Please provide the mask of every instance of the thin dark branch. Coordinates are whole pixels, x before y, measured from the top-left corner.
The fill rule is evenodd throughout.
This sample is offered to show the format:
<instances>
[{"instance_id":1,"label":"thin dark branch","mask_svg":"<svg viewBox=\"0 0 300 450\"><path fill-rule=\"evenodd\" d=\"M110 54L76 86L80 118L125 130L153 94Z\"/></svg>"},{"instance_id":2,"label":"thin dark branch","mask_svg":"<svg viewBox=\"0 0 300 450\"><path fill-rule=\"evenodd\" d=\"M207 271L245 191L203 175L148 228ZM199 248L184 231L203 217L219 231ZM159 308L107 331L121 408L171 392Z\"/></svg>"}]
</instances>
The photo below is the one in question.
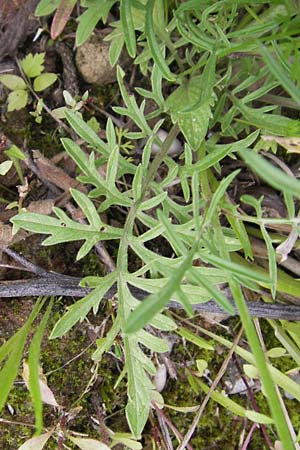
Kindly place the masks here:
<instances>
[{"instance_id":1,"label":"thin dark branch","mask_svg":"<svg viewBox=\"0 0 300 450\"><path fill-rule=\"evenodd\" d=\"M42 276L47 276L48 272L44 269L32 263L16 252L8 247L2 249L3 252L19 263L27 270L37 275Z\"/></svg>"},{"instance_id":2,"label":"thin dark branch","mask_svg":"<svg viewBox=\"0 0 300 450\"><path fill-rule=\"evenodd\" d=\"M4 298L39 296L62 296L83 297L89 293L91 289L78 286L82 278L73 277L52 272L45 272L41 275L28 280L8 281L4 281L0 282L0 295ZM300 321L300 306L274 303L254 302L249 301L247 304L251 316L261 318L278 319L296 321ZM212 300L205 303L194 304L193 308L196 312L203 313L226 314L224 311L215 301ZM142 300L149 295L148 293L136 287L131 287L131 291L137 299ZM116 286L114 286L104 294L104 299L111 299L117 292ZM168 303L168 308L179 309L183 309L182 305L173 300ZM236 315L240 315L234 305L233 305Z\"/></svg>"}]
</instances>

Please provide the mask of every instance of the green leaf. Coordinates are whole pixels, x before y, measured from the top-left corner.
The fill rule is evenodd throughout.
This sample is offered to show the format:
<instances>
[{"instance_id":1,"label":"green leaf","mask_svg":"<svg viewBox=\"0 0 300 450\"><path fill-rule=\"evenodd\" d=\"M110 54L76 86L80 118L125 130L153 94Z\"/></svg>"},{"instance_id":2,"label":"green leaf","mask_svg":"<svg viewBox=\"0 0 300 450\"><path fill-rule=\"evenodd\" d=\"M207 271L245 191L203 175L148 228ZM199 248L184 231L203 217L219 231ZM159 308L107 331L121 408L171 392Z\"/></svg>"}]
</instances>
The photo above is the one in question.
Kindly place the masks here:
<instances>
[{"instance_id":1,"label":"green leaf","mask_svg":"<svg viewBox=\"0 0 300 450\"><path fill-rule=\"evenodd\" d=\"M58 243L85 240L86 242L81 248L77 255L77 260L85 256L99 240L120 239L123 230L107 226L107 231L100 232L98 226L96 229L93 225L81 224L70 219L63 211L58 208L54 208L55 213L59 219L40 214L23 212L13 217L11 221L18 226L30 231L43 234L48 234L52 235L43 242L43 245L53 245Z\"/></svg>"},{"instance_id":2,"label":"green leaf","mask_svg":"<svg viewBox=\"0 0 300 450\"><path fill-rule=\"evenodd\" d=\"M12 145L9 149L4 152L7 156L13 159L14 158L19 159L23 161L27 160L26 159L26 156L20 148L15 145Z\"/></svg>"},{"instance_id":3,"label":"green leaf","mask_svg":"<svg viewBox=\"0 0 300 450\"><path fill-rule=\"evenodd\" d=\"M231 411L234 414L243 417L247 416L246 415L246 409L241 406L232 400L225 396L226 395L215 390L211 393L211 398L218 403L226 408L227 411ZM195 379L196 382L206 394L207 393L209 392L209 387L204 384L200 379L196 378Z\"/></svg>"},{"instance_id":4,"label":"green leaf","mask_svg":"<svg viewBox=\"0 0 300 450\"><path fill-rule=\"evenodd\" d=\"M289 194L296 195L300 196L300 182L296 179L287 175L286 173L274 166L261 156L254 152L249 150L244 149L240 151L241 156L254 172L258 174L262 179L277 190L283 191Z\"/></svg>"},{"instance_id":5,"label":"green leaf","mask_svg":"<svg viewBox=\"0 0 300 450\"><path fill-rule=\"evenodd\" d=\"M226 215L226 217L232 228L235 234L242 246L245 256L246 259L251 258L249 259L253 259L253 255L251 243L244 223L236 218L235 215L237 212L238 206L234 205L231 205L227 204L226 206L226 210L229 210L230 213Z\"/></svg>"},{"instance_id":6,"label":"green leaf","mask_svg":"<svg viewBox=\"0 0 300 450\"><path fill-rule=\"evenodd\" d=\"M28 97L28 93L27 91L22 89L23 90L15 90L10 93L8 97L8 107L7 111L10 112L15 110L19 110L23 108L27 105Z\"/></svg>"},{"instance_id":7,"label":"green leaf","mask_svg":"<svg viewBox=\"0 0 300 450\"><path fill-rule=\"evenodd\" d=\"M183 176L191 175L195 172L203 171L208 169L216 164L228 155L233 152L233 147L229 145L219 146L213 151L206 155L199 161L195 163L190 165L186 164L180 168L180 172L184 174Z\"/></svg>"},{"instance_id":8,"label":"green leaf","mask_svg":"<svg viewBox=\"0 0 300 450\"><path fill-rule=\"evenodd\" d=\"M92 360L96 361L96 362L100 361L101 358L104 353L108 351L112 346L116 338L120 331L120 316L117 316L117 318L108 332L105 338L97 339L97 348L92 355Z\"/></svg>"},{"instance_id":9,"label":"green leaf","mask_svg":"<svg viewBox=\"0 0 300 450\"><path fill-rule=\"evenodd\" d=\"M175 81L176 77L172 73L167 65L166 60L163 54L160 49L160 47L156 39L154 28L153 19L153 15L155 0L148 0L146 7L145 32L150 50L151 51L151 55L154 61L161 73L163 77L170 81Z\"/></svg>"},{"instance_id":10,"label":"green leaf","mask_svg":"<svg viewBox=\"0 0 300 450\"><path fill-rule=\"evenodd\" d=\"M274 423L273 419L272 419L264 414L251 410L245 410L245 416L252 421L256 423L263 424L272 424Z\"/></svg>"},{"instance_id":11,"label":"green leaf","mask_svg":"<svg viewBox=\"0 0 300 450\"><path fill-rule=\"evenodd\" d=\"M195 281L205 288L217 304L219 304L223 310L230 314L234 315L234 309L230 302L229 301L219 289L213 284L209 280L197 273L197 271L192 269L188 274L188 278L195 279Z\"/></svg>"},{"instance_id":12,"label":"green leaf","mask_svg":"<svg viewBox=\"0 0 300 450\"><path fill-rule=\"evenodd\" d=\"M165 226L166 230L166 236L168 240L178 255L185 255L186 253L186 242L182 240L182 237L177 233L175 228L170 222L169 218L165 216L161 210L157 210L157 215L160 222Z\"/></svg>"},{"instance_id":13,"label":"green leaf","mask_svg":"<svg viewBox=\"0 0 300 450\"><path fill-rule=\"evenodd\" d=\"M258 109L251 108L245 105L240 101L234 100L234 102L243 115L246 120L242 119L236 119L237 121L242 123L245 122L246 124L253 125L260 129L267 131L265 134L274 134L275 136L294 137L300 137L300 121L286 117L282 115L276 114L267 114Z\"/></svg>"},{"instance_id":14,"label":"green leaf","mask_svg":"<svg viewBox=\"0 0 300 450\"><path fill-rule=\"evenodd\" d=\"M97 24L100 19L102 19L104 23L106 22L108 13L115 2L115 0L105 0L101 2L101 7L99 7L99 3L91 4L85 12L79 16L78 21L78 26L76 32L76 46L78 47L86 42L92 33Z\"/></svg>"},{"instance_id":15,"label":"green leaf","mask_svg":"<svg viewBox=\"0 0 300 450\"><path fill-rule=\"evenodd\" d=\"M39 4L37 6L35 11L35 15L38 17L48 15L52 13L58 6L60 2L60 0L40 0Z\"/></svg>"},{"instance_id":16,"label":"green leaf","mask_svg":"<svg viewBox=\"0 0 300 450\"><path fill-rule=\"evenodd\" d=\"M108 159L106 173L106 181L109 188L110 189L114 189L115 187L117 173L118 169L119 153L119 146L115 145Z\"/></svg>"},{"instance_id":17,"label":"green leaf","mask_svg":"<svg viewBox=\"0 0 300 450\"><path fill-rule=\"evenodd\" d=\"M117 68L117 77L120 90L125 104L127 108L113 107L114 111L118 112L119 114L124 115L129 117L135 122L142 132L142 137L151 136L153 133L152 129L149 126L145 117L144 110L145 105L143 101L139 108L134 95L129 95L125 87L123 79L124 77L124 72L119 65Z\"/></svg>"},{"instance_id":18,"label":"green leaf","mask_svg":"<svg viewBox=\"0 0 300 450\"><path fill-rule=\"evenodd\" d=\"M225 178L222 179L218 186L218 187L214 193L209 206L205 213L204 221L203 226L208 226L211 224L213 216L214 216L216 212L220 202L230 184L240 171L240 169L237 169L237 170L233 172Z\"/></svg>"},{"instance_id":19,"label":"green leaf","mask_svg":"<svg viewBox=\"0 0 300 450\"><path fill-rule=\"evenodd\" d=\"M141 278L130 277L128 281L132 285L140 288L150 293L159 294L165 285L168 281L168 278L149 279ZM205 302L211 299L211 295L207 291L207 290L198 285L185 284L181 283L180 288L185 294L188 298L191 304L193 304L201 302ZM180 302L182 301L176 290L173 296L171 297ZM159 264L153 264L153 267L160 272L163 270ZM164 261L164 268L168 262ZM177 270L174 265L173 271Z\"/></svg>"},{"instance_id":20,"label":"green leaf","mask_svg":"<svg viewBox=\"0 0 300 450\"><path fill-rule=\"evenodd\" d=\"M284 328L280 325L279 325L274 321L270 321L270 323L274 329L276 337L285 348L286 352L293 358L297 365L298 367L300 364L300 352L299 347L294 341L286 332ZM294 337L293 331L290 331L290 325L294 325L294 323L288 322L286 322L285 325L286 329L289 331L290 335ZM276 357L271 354L270 358L271 357ZM267 353L269 356L269 351ZM272 348L270 351L272 352Z\"/></svg>"},{"instance_id":21,"label":"green leaf","mask_svg":"<svg viewBox=\"0 0 300 450\"><path fill-rule=\"evenodd\" d=\"M259 377L259 373L257 369L254 365L250 364L244 364L243 367L244 372L249 378L258 379Z\"/></svg>"},{"instance_id":22,"label":"green leaf","mask_svg":"<svg viewBox=\"0 0 300 450\"><path fill-rule=\"evenodd\" d=\"M110 40L109 57L109 61L112 67L114 67L118 61L118 60L120 56L125 42L123 32L116 30L115 29L113 33L111 33L112 39Z\"/></svg>"},{"instance_id":23,"label":"green leaf","mask_svg":"<svg viewBox=\"0 0 300 450\"><path fill-rule=\"evenodd\" d=\"M98 136L86 122L82 119L78 113L70 111L66 111L65 115L67 120L69 124L79 136L89 144L93 148L103 152L106 156L110 156L106 144Z\"/></svg>"},{"instance_id":24,"label":"green leaf","mask_svg":"<svg viewBox=\"0 0 300 450\"><path fill-rule=\"evenodd\" d=\"M89 127L91 127L92 130L97 133L99 132L101 128L99 123L95 117L94 116L92 117L86 122Z\"/></svg>"},{"instance_id":25,"label":"green leaf","mask_svg":"<svg viewBox=\"0 0 300 450\"><path fill-rule=\"evenodd\" d=\"M59 4L57 8L56 12L52 21L51 28L51 38L54 40L61 34L65 27L70 17L77 0L60 0Z\"/></svg>"},{"instance_id":26,"label":"green leaf","mask_svg":"<svg viewBox=\"0 0 300 450\"><path fill-rule=\"evenodd\" d=\"M68 154L75 162L78 167L84 174L89 176L89 183L100 188L101 184L99 181L101 181L101 177L97 171L95 165L91 163L95 160L92 161L91 156L88 160L88 157L74 141L68 138L62 138L61 141L65 149Z\"/></svg>"},{"instance_id":27,"label":"green leaf","mask_svg":"<svg viewBox=\"0 0 300 450\"><path fill-rule=\"evenodd\" d=\"M110 450L110 448L105 444L104 443L94 439L85 438L70 436L72 435L68 434L68 439L70 440L78 447L82 450Z\"/></svg>"},{"instance_id":28,"label":"green leaf","mask_svg":"<svg viewBox=\"0 0 300 450\"><path fill-rule=\"evenodd\" d=\"M263 59L273 76L280 82L282 86L291 96L298 105L300 105L300 96L299 89L296 85L291 78L291 73L288 72L285 67L282 66L276 57L274 57L274 53L269 52L266 47L260 44L260 51L262 55Z\"/></svg>"},{"instance_id":29,"label":"green leaf","mask_svg":"<svg viewBox=\"0 0 300 450\"><path fill-rule=\"evenodd\" d=\"M27 88L26 84L22 78L16 75L10 74L2 74L4 75L0 75L0 82L5 85L5 86L11 90L15 91L16 90L26 90Z\"/></svg>"},{"instance_id":30,"label":"green leaf","mask_svg":"<svg viewBox=\"0 0 300 450\"><path fill-rule=\"evenodd\" d=\"M266 229L262 224L261 227L260 227L264 241L265 241L268 255L268 259L269 273L271 285L271 291L273 299L275 299L276 295L277 283L277 267L276 252L273 246L272 240L271 239Z\"/></svg>"},{"instance_id":31,"label":"green leaf","mask_svg":"<svg viewBox=\"0 0 300 450\"><path fill-rule=\"evenodd\" d=\"M144 327L156 314L166 306L172 295L179 287L182 279L187 269L191 266L195 249L196 248L192 248L182 263L172 277L167 282L158 294L152 294L140 303L130 315L124 328L124 333L132 333L137 331Z\"/></svg>"},{"instance_id":32,"label":"green leaf","mask_svg":"<svg viewBox=\"0 0 300 450\"><path fill-rule=\"evenodd\" d=\"M17 449L19 450L42 450L50 437L52 436L53 432L54 431L50 431L39 436L35 436L28 440Z\"/></svg>"},{"instance_id":33,"label":"green leaf","mask_svg":"<svg viewBox=\"0 0 300 450\"><path fill-rule=\"evenodd\" d=\"M139 211L142 211L151 209L157 206L163 202L166 198L168 194L166 193L168 192L161 192L163 193L156 195L158 196L153 197L150 199L143 202L139 205Z\"/></svg>"},{"instance_id":34,"label":"green leaf","mask_svg":"<svg viewBox=\"0 0 300 450\"><path fill-rule=\"evenodd\" d=\"M169 348L168 344L161 338L155 336L143 330L140 330L136 335L137 338L140 343L149 349L154 352L161 353L163 353L168 352Z\"/></svg>"},{"instance_id":35,"label":"green leaf","mask_svg":"<svg viewBox=\"0 0 300 450\"><path fill-rule=\"evenodd\" d=\"M57 75L53 73L44 73L35 78L34 80L33 87L36 92L38 92L42 91L47 88L53 84L54 84L57 79Z\"/></svg>"},{"instance_id":36,"label":"green leaf","mask_svg":"<svg viewBox=\"0 0 300 450\"><path fill-rule=\"evenodd\" d=\"M287 352L285 348L279 347L274 347L266 352L267 356L270 358L280 358L285 355L287 354ZM277 338L277 335L276 336Z\"/></svg>"},{"instance_id":37,"label":"green leaf","mask_svg":"<svg viewBox=\"0 0 300 450\"><path fill-rule=\"evenodd\" d=\"M132 450L142 450L142 444L132 439L132 435L131 435L127 433L114 433L113 437L112 438L112 446L114 446L117 444L122 444L127 448L131 449Z\"/></svg>"},{"instance_id":38,"label":"green leaf","mask_svg":"<svg viewBox=\"0 0 300 450\"><path fill-rule=\"evenodd\" d=\"M98 229L98 230L105 225L101 220L97 211L92 201L83 193L82 192L75 189L70 189L70 192L73 198L82 210L90 225L96 230Z\"/></svg>"},{"instance_id":39,"label":"green leaf","mask_svg":"<svg viewBox=\"0 0 300 450\"><path fill-rule=\"evenodd\" d=\"M124 37L125 42L128 53L131 58L135 58L136 54L136 39L134 26L131 7L132 7L132 0L120 0L120 16Z\"/></svg>"},{"instance_id":40,"label":"green leaf","mask_svg":"<svg viewBox=\"0 0 300 450\"><path fill-rule=\"evenodd\" d=\"M288 392L294 397L300 401L300 386L294 381L289 377L281 372L270 364L267 364L269 370L273 380L273 382ZM217 342L223 345L229 349L232 347L232 343L230 340L226 339L199 326L197 327L203 334L213 338ZM239 346L237 346L235 350L236 354L238 355L250 364L255 365L255 359L252 353L246 350Z\"/></svg>"},{"instance_id":41,"label":"green leaf","mask_svg":"<svg viewBox=\"0 0 300 450\"><path fill-rule=\"evenodd\" d=\"M192 317L193 315L193 309L191 304L190 299L181 288L182 287L179 287L176 292L176 296L179 300L183 307L189 317Z\"/></svg>"},{"instance_id":42,"label":"green leaf","mask_svg":"<svg viewBox=\"0 0 300 450\"><path fill-rule=\"evenodd\" d=\"M140 199L142 193L143 173L143 167L140 163L137 167L136 172L133 179L132 186L134 197L134 198L136 202L139 198Z\"/></svg>"},{"instance_id":43,"label":"green leaf","mask_svg":"<svg viewBox=\"0 0 300 450\"><path fill-rule=\"evenodd\" d=\"M179 330L176 330L177 335L178 334L190 342L191 342L198 347L201 348L208 350L214 350L214 346L206 340L184 328L179 328Z\"/></svg>"},{"instance_id":44,"label":"green leaf","mask_svg":"<svg viewBox=\"0 0 300 450\"><path fill-rule=\"evenodd\" d=\"M21 66L25 74L28 78L33 78L38 76L42 73L44 69L44 65L45 53L37 53L34 55L30 53L25 58L21 60Z\"/></svg>"},{"instance_id":45,"label":"green leaf","mask_svg":"<svg viewBox=\"0 0 300 450\"><path fill-rule=\"evenodd\" d=\"M176 323L171 318L166 316L162 314L158 314L151 320L150 325L160 330L165 331L172 331L176 329L177 327Z\"/></svg>"},{"instance_id":46,"label":"green leaf","mask_svg":"<svg viewBox=\"0 0 300 450\"><path fill-rule=\"evenodd\" d=\"M207 62L206 68L201 76L195 76L188 80L184 80L183 84L174 91L168 98L166 102L166 107L170 110L173 123L177 121L181 130L192 149L197 150L207 133L209 121L211 117L211 105L214 98L213 90L213 86L215 78L215 56L213 55Z\"/></svg>"},{"instance_id":47,"label":"green leaf","mask_svg":"<svg viewBox=\"0 0 300 450\"><path fill-rule=\"evenodd\" d=\"M240 263L237 263L223 259L215 255L209 255L202 251L198 253L203 261L207 262L215 266L223 269L235 275L244 277L247 279L252 280L258 283L263 283L269 286L270 282L269 277L264 273L249 265L242 265L242 258Z\"/></svg>"},{"instance_id":48,"label":"green leaf","mask_svg":"<svg viewBox=\"0 0 300 450\"><path fill-rule=\"evenodd\" d=\"M97 6L93 6L88 8L84 13L79 16L78 21L78 26L76 32L76 48L82 45L88 40L97 24L101 17L102 13L101 9Z\"/></svg>"},{"instance_id":49,"label":"green leaf","mask_svg":"<svg viewBox=\"0 0 300 450\"><path fill-rule=\"evenodd\" d=\"M12 167L13 163L12 161L5 161L0 164L0 175L3 176L7 174L11 167Z\"/></svg>"},{"instance_id":50,"label":"green leaf","mask_svg":"<svg viewBox=\"0 0 300 450\"><path fill-rule=\"evenodd\" d=\"M126 366L128 377L128 402L126 408L126 415L129 426L135 438L139 439L141 437L141 433L148 419L151 399L151 393L154 387L148 377L143 362L141 362L140 355L143 355L137 344L136 335L126 336L124 340L126 359Z\"/></svg>"},{"instance_id":51,"label":"green leaf","mask_svg":"<svg viewBox=\"0 0 300 450\"><path fill-rule=\"evenodd\" d=\"M89 294L85 297L79 300L73 305L69 307L68 311L55 325L51 333L50 338L53 339L60 337L65 334L79 321L84 320L87 315L93 307L95 313L96 312L102 299L105 294L111 287L115 283L116 279L115 273L111 273L99 279L99 285Z\"/></svg>"},{"instance_id":52,"label":"green leaf","mask_svg":"<svg viewBox=\"0 0 300 450\"><path fill-rule=\"evenodd\" d=\"M197 359L196 362L196 364L198 372L197 376L203 376L205 370L207 369L208 365L206 360L201 359Z\"/></svg>"}]
</instances>

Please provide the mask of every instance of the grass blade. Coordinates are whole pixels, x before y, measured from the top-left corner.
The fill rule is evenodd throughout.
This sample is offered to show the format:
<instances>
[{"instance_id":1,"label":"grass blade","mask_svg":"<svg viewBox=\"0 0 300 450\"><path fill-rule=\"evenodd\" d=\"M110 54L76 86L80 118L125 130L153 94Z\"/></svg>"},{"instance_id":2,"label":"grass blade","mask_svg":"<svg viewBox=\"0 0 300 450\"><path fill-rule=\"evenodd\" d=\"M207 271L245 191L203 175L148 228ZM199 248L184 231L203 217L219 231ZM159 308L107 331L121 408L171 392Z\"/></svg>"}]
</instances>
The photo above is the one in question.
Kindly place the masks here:
<instances>
[{"instance_id":1,"label":"grass blade","mask_svg":"<svg viewBox=\"0 0 300 450\"><path fill-rule=\"evenodd\" d=\"M146 16L145 31L147 39L151 53L152 58L159 69L163 77L170 81L175 81L176 79L170 70L161 51L158 43L156 39L155 34L153 20L153 13L155 0L148 0L146 8Z\"/></svg>"},{"instance_id":2,"label":"grass blade","mask_svg":"<svg viewBox=\"0 0 300 450\"><path fill-rule=\"evenodd\" d=\"M132 2L131 0L120 0L120 15L124 36L126 46L128 53L131 58L135 58L136 54L136 39L133 20L132 16L132 12L131 8Z\"/></svg>"},{"instance_id":3,"label":"grass blade","mask_svg":"<svg viewBox=\"0 0 300 450\"><path fill-rule=\"evenodd\" d=\"M263 59L273 76L280 82L282 86L291 96L298 105L300 105L300 93L299 88L293 82L290 76L290 73L287 73L287 71L274 56L274 55L269 52L265 46L260 45L260 51L263 57Z\"/></svg>"},{"instance_id":4,"label":"grass blade","mask_svg":"<svg viewBox=\"0 0 300 450\"><path fill-rule=\"evenodd\" d=\"M294 178L288 176L285 172L275 167L261 156L254 152L249 150L244 149L239 152L241 156L253 171L259 175L262 179L277 190L280 190L287 193L300 196L300 182Z\"/></svg>"},{"instance_id":5,"label":"grass blade","mask_svg":"<svg viewBox=\"0 0 300 450\"><path fill-rule=\"evenodd\" d=\"M35 421L36 433L39 434L41 433L43 426L43 417L42 415L43 407L39 382L39 360L41 347L41 343L42 339L45 329L53 304L54 298L52 298L42 319L35 333L30 345L29 352L28 362L29 370L29 388L33 403L35 415Z\"/></svg>"}]
</instances>

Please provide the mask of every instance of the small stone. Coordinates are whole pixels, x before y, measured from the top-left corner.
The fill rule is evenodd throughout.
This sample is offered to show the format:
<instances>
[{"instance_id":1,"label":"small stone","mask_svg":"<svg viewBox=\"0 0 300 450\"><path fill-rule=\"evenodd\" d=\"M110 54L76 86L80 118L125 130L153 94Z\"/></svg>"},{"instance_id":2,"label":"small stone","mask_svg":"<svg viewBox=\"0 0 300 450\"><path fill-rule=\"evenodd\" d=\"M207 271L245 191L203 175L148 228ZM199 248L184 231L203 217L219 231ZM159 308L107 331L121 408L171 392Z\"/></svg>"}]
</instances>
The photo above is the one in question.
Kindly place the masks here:
<instances>
[{"instance_id":1,"label":"small stone","mask_svg":"<svg viewBox=\"0 0 300 450\"><path fill-rule=\"evenodd\" d=\"M117 81L116 80L116 67L111 67L109 60L109 49L110 45L108 42L104 41L102 36L93 34L90 39L76 50L76 66L83 79L90 84L103 85Z\"/></svg>"},{"instance_id":2,"label":"small stone","mask_svg":"<svg viewBox=\"0 0 300 450\"><path fill-rule=\"evenodd\" d=\"M172 157L175 157L179 155L183 151L183 147L180 141L176 138L172 143L168 151L168 155ZM163 129L159 129L157 133L157 137L160 139L161 143L163 143L169 134L164 130ZM161 145L157 145L157 143L153 143L151 147L151 153L154 155L158 153L161 149Z\"/></svg>"},{"instance_id":3,"label":"small stone","mask_svg":"<svg viewBox=\"0 0 300 450\"><path fill-rule=\"evenodd\" d=\"M157 368L157 371L154 377L153 382L153 383L155 387L158 392L162 392L165 386L167 378L167 369L165 365L166 364L159 364Z\"/></svg>"}]
</instances>

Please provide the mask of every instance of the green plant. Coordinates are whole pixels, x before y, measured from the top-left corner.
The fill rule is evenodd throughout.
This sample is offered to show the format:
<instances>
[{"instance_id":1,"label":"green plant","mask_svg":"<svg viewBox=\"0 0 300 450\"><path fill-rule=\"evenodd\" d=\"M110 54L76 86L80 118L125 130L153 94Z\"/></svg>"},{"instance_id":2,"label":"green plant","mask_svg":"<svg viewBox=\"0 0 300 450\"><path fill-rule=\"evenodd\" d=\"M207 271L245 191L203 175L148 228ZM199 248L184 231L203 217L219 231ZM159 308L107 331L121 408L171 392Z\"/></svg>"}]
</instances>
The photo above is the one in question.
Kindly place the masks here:
<instances>
[{"instance_id":1,"label":"green plant","mask_svg":"<svg viewBox=\"0 0 300 450\"><path fill-rule=\"evenodd\" d=\"M63 94L66 106L63 106L52 110L52 116L57 119L60 119L65 118L65 112L70 111L77 111L79 112L83 107L88 98L88 91L85 92L79 100L74 99L70 93L64 89Z\"/></svg>"},{"instance_id":2,"label":"green plant","mask_svg":"<svg viewBox=\"0 0 300 450\"><path fill-rule=\"evenodd\" d=\"M94 1L86 0L81 0L80 5L87 9L78 17L78 25L76 33L76 45L78 46L83 44L90 36L100 19L105 23L107 19L110 10L116 1L116 0L92 0ZM67 22L71 15L77 0L54 0L50 2L47 0L41 0L37 6L35 13L37 17L48 15L56 11L51 26L51 35L52 39L56 39L62 32Z\"/></svg>"},{"instance_id":3,"label":"green plant","mask_svg":"<svg viewBox=\"0 0 300 450\"><path fill-rule=\"evenodd\" d=\"M42 430L42 406L41 395L39 387L39 363L40 347L42 338L53 303L53 297L51 300L43 317L37 325L33 325L37 319L40 312L47 299L48 298L40 298L36 303L29 317L23 326L7 341L1 346L0 355L0 362L6 361L0 373L0 377L2 388L0 396L0 408L2 409L7 399L10 389L11 389L18 372L25 344L29 334L34 330L34 334L31 340L28 356L29 372L30 372L28 382L30 393L31 393L36 415L36 429L39 434Z\"/></svg>"},{"instance_id":4,"label":"green plant","mask_svg":"<svg viewBox=\"0 0 300 450\"><path fill-rule=\"evenodd\" d=\"M92 310L96 313L103 296L116 282L118 291L118 306L117 315L107 335L99 340L92 358L97 362L112 346L117 336L121 338L125 364L119 380L126 376L128 387L127 420L134 437L140 438L156 393L150 378L156 371L148 351L165 352L169 348L164 340L156 335L156 330L169 331L176 329L176 323L162 311L171 299L175 299L192 316L192 303L205 302L212 298L229 314L233 313L233 306L218 285L228 283L251 349L249 353L238 346L236 351L258 371L270 411L263 416L231 403L215 391L213 399L255 422L274 423L284 449L293 449L294 445L275 383L299 399L299 386L267 362L244 297L244 289L257 292L267 289L273 297L284 294L299 296L299 282L277 268L275 242L267 227L271 225L287 225L299 233L299 218L295 212L294 197L300 194L300 182L278 169L257 153L265 133L276 138L299 138L300 130L299 120L282 115L281 107L286 99L273 93L279 86L292 97L293 102L299 102L297 87L300 76L290 57L297 53L293 37L299 22L298 12L293 2L255 2L254 7L246 2L213 1L202 2L191 0L178 5L152 0L137 2L122 0L120 4L120 20L111 24L115 29L108 38L111 42L111 63L116 63L124 42L129 53L144 75L151 68L151 89L137 88L137 93L142 99L141 103L125 89L123 70L118 66L118 79L123 105L114 107L114 112L131 120L135 125L133 130L116 130L110 118L106 125L106 141L102 140L76 111L64 111L67 122L90 149L89 156L71 139L63 138L62 143L67 153L75 162L80 172L79 181L90 188L88 196L76 189L71 190L72 199L82 211L89 223L81 224L72 219L60 208L54 208L55 218L23 211L12 219L15 228L48 235L44 245L83 240L76 259L81 259L100 241L112 240L118 243L116 270L103 277L95 276L86 277L81 281L94 289L86 297L73 304L52 330L51 338L57 338L66 333ZM242 159L269 184L282 192L289 217L273 218L263 217L261 200L245 195L242 200L255 210L254 216L247 215L228 197L228 189L241 172L237 170L220 179L221 165L225 158ZM265 243L269 264L267 271L253 263L253 252L247 226L250 221L256 225ZM137 166L120 152L120 137L142 145L142 156ZM123 214L123 227L117 227L104 223L99 214L117 207ZM180 130L186 142L180 160L175 162L167 152ZM165 114L173 125L162 143L156 135L163 125ZM156 240L165 244L170 256L163 256L150 249L150 242ZM298 365L299 342L293 338L293 347L285 337L284 343L293 349L292 356ZM48 13L67 2L54 2L50 11L42 0L37 13ZM148 293L148 297L141 303L129 287L138 288ZM183 200L176 197L169 189L175 182L180 184ZM139 267L131 272L128 259L129 252L134 253ZM156 109L148 115L144 112L148 100L156 102ZM228 340L206 332L214 340L230 348ZM270 106L257 107L268 99L268 94L276 97ZM154 157L151 152L154 141L161 149ZM164 86L172 83L172 94L165 94ZM99 1L89 3L89 9L100 5ZM207 387L200 381L197 388L207 391ZM163 166L163 177L155 177ZM99 167L105 168L105 175L99 173ZM197 266L199 259L206 265ZM86 8L89 2L80 2ZM113 2L103 2L108 7Z\"/></svg>"},{"instance_id":5,"label":"green plant","mask_svg":"<svg viewBox=\"0 0 300 450\"><path fill-rule=\"evenodd\" d=\"M27 80L33 80L33 90L36 92L40 92L54 84L57 79L57 75L53 73L43 73L44 68L43 64L45 56L44 52L36 55L29 54L23 59L20 61L20 65L27 79L25 82L22 77L12 74L6 74L0 75L0 82L12 91L8 97L8 106L7 110L10 112L16 110L20 110L26 106L29 100L30 86L28 85L29 81Z\"/></svg>"}]
</instances>

